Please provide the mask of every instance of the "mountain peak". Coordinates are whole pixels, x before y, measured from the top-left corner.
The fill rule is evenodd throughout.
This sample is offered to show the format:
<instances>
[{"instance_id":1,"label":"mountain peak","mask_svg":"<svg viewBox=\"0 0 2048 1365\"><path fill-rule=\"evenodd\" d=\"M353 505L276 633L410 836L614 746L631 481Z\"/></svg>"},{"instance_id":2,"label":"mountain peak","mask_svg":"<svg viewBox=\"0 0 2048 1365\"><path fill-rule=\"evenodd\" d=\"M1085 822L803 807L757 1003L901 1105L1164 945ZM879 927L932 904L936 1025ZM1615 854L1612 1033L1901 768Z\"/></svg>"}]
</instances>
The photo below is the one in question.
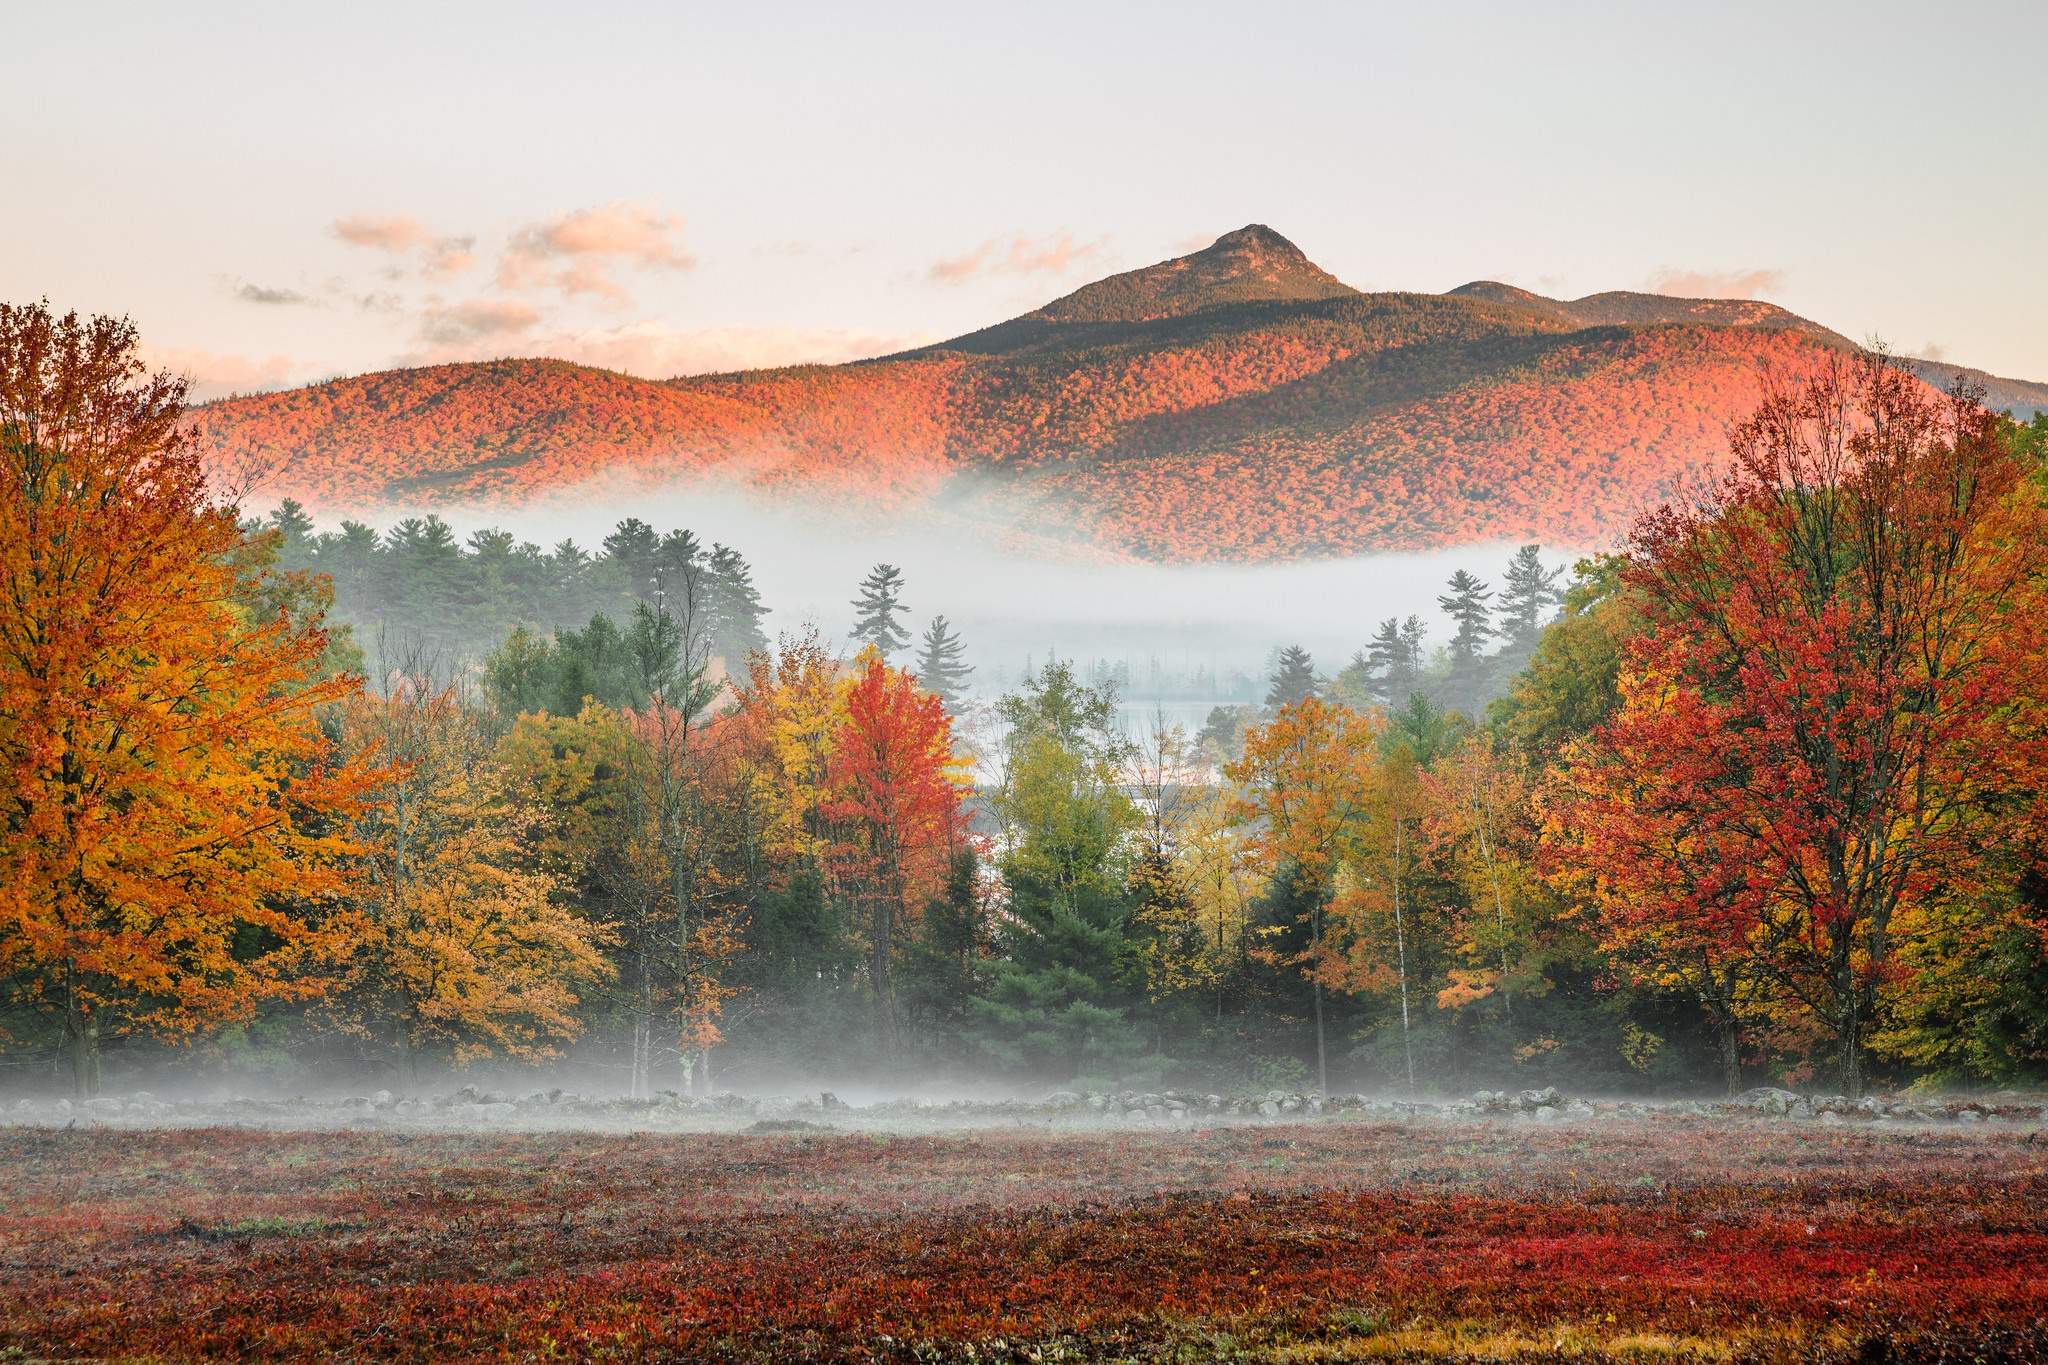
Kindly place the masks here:
<instances>
[{"instance_id":1,"label":"mountain peak","mask_svg":"<svg viewBox=\"0 0 2048 1365\"><path fill-rule=\"evenodd\" d=\"M1353 296L1359 293L1313 264L1291 241L1264 224L1251 224L1224 235L1204 250L1092 283L1025 316L1033 320L1066 323L1139 322L1188 314L1226 305L1270 301L1306 301Z\"/></svg>"}]
</instances>

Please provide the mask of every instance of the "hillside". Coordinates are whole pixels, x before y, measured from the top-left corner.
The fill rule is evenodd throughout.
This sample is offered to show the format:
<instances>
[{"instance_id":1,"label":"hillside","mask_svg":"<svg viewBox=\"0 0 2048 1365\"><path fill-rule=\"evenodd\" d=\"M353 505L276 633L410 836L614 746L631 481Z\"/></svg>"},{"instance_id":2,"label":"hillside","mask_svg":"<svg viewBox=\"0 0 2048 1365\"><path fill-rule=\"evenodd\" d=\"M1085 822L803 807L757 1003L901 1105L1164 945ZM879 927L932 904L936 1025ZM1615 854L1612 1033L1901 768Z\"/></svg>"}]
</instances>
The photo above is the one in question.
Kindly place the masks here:
<instances>
[{"instance_id":1,"label":"hillside","mask_svg":"<svg viewBox=\"0 0 2048 1365\"><path fill-rule=\"evenodd\" d=\"M1029 314L933 347L875 361L654 381L547 360L510 360L387 372L211 405L199 417L224 461L273 470L265 487L331 514L423 505L515 503L599 484L607 491L710 480L770 496L911 518L939 512L1031 538L1163 560L1255 560L1436 547L1475 540L1533 538L1564 547L1610 543L1636 512L1723 459L1727 428L1754 402L1759 366L1798 375L1847 340L1770 304L1618 293L1565 302L1482 281L1442 295L1358 292L1325 273L1272 229L1253 224L1198 253L1094 283Z\"/></svg>"}]
</instances>

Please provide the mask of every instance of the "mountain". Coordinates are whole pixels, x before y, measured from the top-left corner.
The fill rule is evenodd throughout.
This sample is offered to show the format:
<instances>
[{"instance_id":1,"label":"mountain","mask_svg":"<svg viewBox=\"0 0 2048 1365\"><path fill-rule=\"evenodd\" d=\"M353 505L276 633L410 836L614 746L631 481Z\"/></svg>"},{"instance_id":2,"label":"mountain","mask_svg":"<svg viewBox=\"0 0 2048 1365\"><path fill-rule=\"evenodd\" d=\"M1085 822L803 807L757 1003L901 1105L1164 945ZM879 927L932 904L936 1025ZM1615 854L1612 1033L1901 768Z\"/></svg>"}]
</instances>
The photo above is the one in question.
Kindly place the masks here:
<instances>
[{"instance_id":1,"label":"mountain","mask_svg":"<svg viewBox=\"0 0 2048 1365\"><path fill-rule=\"evenodd\" d=\"M547 360L506 360L385 372L208 405L197 418L227 465L270 471L264 487L330 514L461 503L497 504L680 484L734 485L768 498L872 518L967 520L1033 544L1166 560L1253 560L1423 549L1502 538L1581 548L1614 542L1638 512L1725 461L1726 431L1753 405L1764 366L1796 378L1851 342L1769 303L1612 293L1566 302L1483 281L1443 294L1358 292L1327 274L1271 228L1251 224L1196 253L1096 282L1024 316L930 347L872 361L653 381ZM1993 380L1990 393L2037 406L2048 387ZM1917 361L1929 382L1947 383L1944 367Z\"/></svg>"}]
</instances>

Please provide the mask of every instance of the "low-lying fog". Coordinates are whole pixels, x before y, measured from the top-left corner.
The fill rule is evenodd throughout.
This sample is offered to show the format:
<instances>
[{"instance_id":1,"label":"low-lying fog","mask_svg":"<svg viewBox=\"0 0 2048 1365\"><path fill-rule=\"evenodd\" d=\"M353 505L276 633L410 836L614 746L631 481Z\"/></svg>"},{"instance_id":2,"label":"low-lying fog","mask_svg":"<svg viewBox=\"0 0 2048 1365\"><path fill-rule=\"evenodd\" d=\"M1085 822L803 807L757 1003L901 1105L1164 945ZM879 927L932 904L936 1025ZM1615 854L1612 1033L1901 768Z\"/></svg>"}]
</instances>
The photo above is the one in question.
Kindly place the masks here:
<instances>
[{"instance_id":1,"label":"low-lying fog","mask_svg":"<svg viewBox=\"0 0 2048 1365\"><path fill-rule=\"evenodd\" d=\"M915 529L879 526L859 515L791 514L735 496L678 491L654 495L588 498L516 510L459 509L442 513L461 535L492 525L547 547L568 536L591 552L623 517L637 517L663 531L686 526L706 542L725 542L747 558L766 606L770 635L812 622L833 639L850 626L859 582L878 561L896 564L905 574L904 604L914 632L942 613L966 641L977 691L994 696L1051 655L1082 662L1129 663L1134 678L1124 695L1142 699L1159 693L1141 682L1152 660L1168 676L1239 674L1240 695L1261 694L1274 650L1296 643L1310 650L1321 673L1335 674L1385 618L1420 615L1429 626L1431 648L1449 639L1450 627L1436 604L1448 577L1463 568L1496 587L1517 542L1480 543L1441 551L1261 565L1163 565L1116 559L1084 547L1035 553L1003 548L989 528L959 521ZM1199 724L1210 703L1192 699L1165 707L1171 718ZM1577 555L1545 547L1546 562L1567 566Z\"/></svg>"}]
</instances>

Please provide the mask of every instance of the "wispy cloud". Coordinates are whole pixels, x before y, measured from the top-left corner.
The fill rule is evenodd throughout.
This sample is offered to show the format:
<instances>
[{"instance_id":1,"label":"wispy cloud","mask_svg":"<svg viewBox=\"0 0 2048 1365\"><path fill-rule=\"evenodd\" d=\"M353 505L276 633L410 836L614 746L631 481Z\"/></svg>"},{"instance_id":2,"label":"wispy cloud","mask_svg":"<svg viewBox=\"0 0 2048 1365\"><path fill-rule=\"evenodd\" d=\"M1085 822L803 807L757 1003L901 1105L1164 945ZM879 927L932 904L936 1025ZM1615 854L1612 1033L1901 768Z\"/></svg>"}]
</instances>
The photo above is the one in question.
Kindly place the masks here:
<instances>
[{"instance_id":1,"label":"wispy cloud","mask_svg":"<svg viewBox=\"0 0 2048 1365\"><path fill-rule=\"evenodd\" d=\"M189 395L193 401L203 402L237 393L262 392L285 388L302 381L304 367L281 353L259 358L219 353L199 348L166 348L145 344L138 348L142 359L150 368L184 375L190 383Z\"/></svg>"},{"instance_id":2,"label":"wispy cloud","mask_svg":"<svg viewBox=\"0 0 2048 1365\"><path fill-rule=\"evenodd\" d=\"M615 201L598 207L576 211L547 222L530 224L516 231L497 268L496 281L503 288L519 291L551 286L567 296L591 294L625 304L631 299L613 272L627 263L642 269L686 269L694 264L680 237L685 222L679 215L665 214L653 206Z\"/></svg>"},{"instance_id":3,"label":"wispy cloud","mask_svg":"<svg viewBox=\"0 0 2048 1365\"><path fill-rule=\"evenodd\" d=\"M264 287L249 283L243 283L233 291L235 298L254 304L277 306L307 304L318 306L319 301L296 290Z\"/></svg>"},{"instance_id":4,"label":"wispy cloud","mask_svg":"<svg viewBox=\"0 0 2048 1365\"><path fill-rule=\"evenodd\" d=\"M855 329L829 329L726 327L679 330L659 321L642 321L615 327L592 327L521 336L518 325L496 331L464 330L453 316L445 316L434 334L423 337L433 343L425 352L399 357L402 364L441 363L510 354L559 359L651 378L769 368L800 364L838 364L908 349L941 339L938 333L887 334Z\"/></svg>"},{"instance_id":5,"label":"wispy cloud","mask_svg":"<svg viewBox=\"0 0 2048 1365\"><path fill-rule=\"evenodd\" d=\"M938 260L929 268L929 278L940 283L957 284L982 275L1004 274L1019 275L1060 275L1099 258L1106 248L1107 237L1079 244L1071 233L1065 232L1036 239L1021 233L986 241L967 254Z\"/></svg>"},{"instance_id":6,"label":"wispy cloud","mask_svg":"<svg viewBox=\"0 0 2048 1365\"><path fill-rule=\"evenodd\" d=\"M468 299L456 303L431 305L421 315L420 335L422 340L439 347L467 348L479 342L500 341L530 330L540 322L540 312L526 301L508 299ZM505 353L501 347L495 354Z\"/></svg>"},{"instance_id":7,"label":"wispy cloud","mask_svg":"<svg viewBox=\"0 0 2048 1365\"><path fill-rule=\"evenodd\" d=\"M1785 271L1773 269L1760 269L1730 272L1694 271L1665 266L1651 275L1646 286L1651 292L1674 297L1720 299L1751 299L1778 292L1784 285Z\"/></svg>"},{"instance_id":8,"label":"wispy cloud","mask_svg":"<svg viewBox=\"0 0 2048 1365\"><path fill-rule=\"evenodd\" d=\"M474 235L437 235L411 214L381 216L358 214L336 219L331 225L332 233L350 245L377 250L396 258L417 259L423 272L431 276L450 276L469 269L476 260Z\"/></svg>"}]
</instances>

